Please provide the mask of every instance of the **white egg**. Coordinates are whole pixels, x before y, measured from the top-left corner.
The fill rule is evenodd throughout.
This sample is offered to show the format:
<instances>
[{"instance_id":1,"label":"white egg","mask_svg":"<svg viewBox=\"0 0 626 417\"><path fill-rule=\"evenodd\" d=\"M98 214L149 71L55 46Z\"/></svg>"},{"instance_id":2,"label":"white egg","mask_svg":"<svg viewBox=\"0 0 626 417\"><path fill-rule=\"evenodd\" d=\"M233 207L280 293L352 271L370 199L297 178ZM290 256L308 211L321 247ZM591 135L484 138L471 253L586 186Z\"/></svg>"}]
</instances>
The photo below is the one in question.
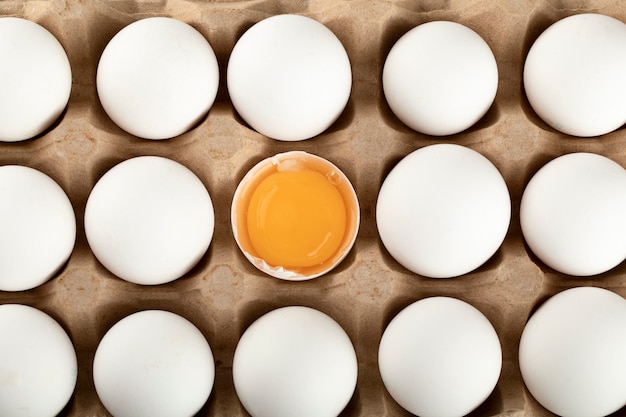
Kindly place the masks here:
<instances>
[{"instance_id":1,"label":"white egg","mask_svg":"<svg viewBox=\"0 0 626 417\"><path fill-rule=\"evenodd\" d=\"M322 312L307 307L291 306L273 310L255 321L245 332L237 345L233 361L233 375L236 392L245 409L254 417L337 417L346 406L354 393L357 380L357 358L352 344L348 336L338 323Z\"/></svg>"},{"instance_id":2,"label":"white egg","mask_svg":"<svg viewBox=\"0 0 626 417\"><path fill-rule=\"evenodd\" d=\"M35 22L15 17L1 17L0 22L0 102L0 141L13 142L29 139L43 132L59 118L69 101L72 84L72 77L70 63L63 47L51 33Z\"/></svg>"},{"instance_id":3,"label":"white egg","mask_svg":"<svg viewBox=\"0 0 626 417\"><path fill-rule=\"evenodd\" d=\"M473 271L493 256L503 242L509 226L511 211L511 202L506 184L496 167L485 157L472 149L452 144L436 144L419 149L402 159L392 170L382 184L376 205L376 220L381 240L392 257L409 270L426 277L439 278L454 277Z\"/></svg>"},{"instance_id":4,"label":"white egg","mask_svg":"<svg viewBox=\"0 0 626 417\"><path fill-rule=\"evenodd\" d=\"M611 291L590 287L579 287L560 292L541 305L528 321L521 336L519 351L519 361L523 379L529 391L537 401L550 411L562 417L602 417L617 411L626 405L626 300Z\"/></svg>"},{"instance_id":5,"label":"white egg","mask_svg":"<svg viewBox=\"0 0 626 417\"><path fill-rule=\"evenodd\" d=\"M8 165L0 167L0 251L0 291L23 291L37 287L52 278L66 262L72 253L76 238L76 219L71 202L61 187L51 178L39 171L25 166Z\"/></svg>"},{"instance_id":6,"label":"white egg","mask_svg":"<svg viewBox=\"0 0 626 417\"><path fill-rule=\"evenodd\" d=\"M448 21L434 21L419 25L402 36L391 49L384 64L382 80L385 97L393 113L404 123L418 132L438 136L455 134L469 128L482 118L491 106L495 98L498 85L498 71L495 58L489 46L476 32L461 24Z\"/></svg>"},{"instance_id":7,"label":"white egg","mask_svg":"<svg viewBox=\"0 0 626 417\"><path fill-rule=\"evenodd\" d=\"M28 306L16 304L0 304L0 332L2 339L0 346L0 414L4 417L49 417L58 415L70 400L77 382L77 358L72 342L62 327L51 317L39 310Z\"/></svg>"},{"instance_id":8,"label":"white egg","mask_svg":"<svg viewBox=\"0 0 626 417\"><path fill-rule=\"evenodd\" d=\"M210 347L203 335L192 323L180 316L170 312L158 310L146 310L128 316L118 322L105 334L97 348L93 365L93 379L98 396L108 411L115 417L189 417L195 415L206 402L213 387L215 372L214 358Z\"/></svg>"},{"instance_id":9,"label":"white egg","mask_svg":"<svg viewBox=\"0 0 626 417\"><path fill-rule=\"evenodd\" d=\"M97 71L97 89L100 102L108 115L119 127L140 138L157 140L171 138L186 132L200 122L210 109L217 95L219 80L218 64L214 51L203 35L191 26L179 20L163 17L152 17L137 21L125 27L112 38L101 55Z\"/></svg>"},{"instance_id":10,"label":"white egg","mask_svg":"<svg viewBox=\"0 0 626 417\"><path fill-rule=\"evenodd\" d=\"M584 137L598 136L612 131L622 126L626 120L626 24L614 18L598 14L578 14L560 20L552 25L539 36L530 49L526 58L523 76L526 95L532 107L542 120L555 129L570 135Z\"/></svg>"},{"instance_id":11,"label":"white egg","mask_svg":"<svg viewBox=\"0 0 626 417\"><path fill-rule=\"evenodd\" d=\"M318 21L299 15L277 15L260 21L245 32L237 42L230 56L227 72L228 91L234 107L241 117L254 129L264 135L277 140L294 141L309 139L325 131L342 113L348 101L351 89L352 78L350 62L344 47L334 33Z\"/></svg>"},{"instance_id":12,"label":"white egg","mask_svg":"<svg viewBox=\"0 0 626 417\"><path fill-rule=\"evenodd\" d=\"M380 372L385 386L393 398L406 410L421 417L462 417L474 410L486 400L497 384L502 366L502 351L498 336L488 319L476 308L460 300L447 297L432 297L417 301L405 308L393 318L383 333L378 354Z\"/></svg>"},{"instance_id":13,"label":"white egg","mask_svg":"<svg viewBox=\"0 0 626 417\"><path fill-rule=\"evenodd\" d=\"M214 232L214 210L210 196L200 179L186 167L170 159L153 156L141 156L124 161L110 169L95 185L87 201L84 221L87 240L96 258L111 272L124 280L143 285L154 285L166 283L181 277L197 264L209 247Z\"/></svg>"},{"instance_id":14,"label":"white egg","mask_svg":"<svg viewBox=\"0 0 626 417\"><path fill-rule=\"evenodd\" d=\"M531 179L524 191L521 201L520 218L523 235L532 252L547 265L562 273L578 276L591 276L607 271L621 263L626 257L626 197L626 170L610 159L600 155L589 153L572 153L554 159L541 168Z\"/></svg>"}]
</instances>

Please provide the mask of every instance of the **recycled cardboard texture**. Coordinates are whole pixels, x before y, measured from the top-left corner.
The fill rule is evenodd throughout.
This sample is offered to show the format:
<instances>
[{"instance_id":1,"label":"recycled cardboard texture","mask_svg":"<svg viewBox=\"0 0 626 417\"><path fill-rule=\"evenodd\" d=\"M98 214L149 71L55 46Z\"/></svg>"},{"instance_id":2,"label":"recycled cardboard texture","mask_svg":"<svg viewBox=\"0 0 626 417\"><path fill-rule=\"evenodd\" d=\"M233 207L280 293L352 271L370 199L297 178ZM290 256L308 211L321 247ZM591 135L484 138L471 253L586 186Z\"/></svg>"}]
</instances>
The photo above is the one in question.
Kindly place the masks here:
<instances>
[{"instance_id":1,"label":"recycled cardboard texture","mask_svg":"<svg viewBox=\"0 0 626 417\"><path fill-rule=\"evenodd\" d=\"M280 1L137 1L119 0L0 1L0 16L20 16L38 22L56 36L67 51L73 71L73 87L68 109L53 127L32 141L0 144L0 165L19 164L35 167L55 179L69 195L77 215L78 235L75 249L67 265L54 279L36 289L16 293L0 292L0 303L21 303L37 307L57 319L68 332L77 350L79 366L77 390L61 416L108 416L93 387L91 367L99 340L113 324L130 313L145 309L167 309L188 318L204 333L216 358L216 380L211 397L198 416L247 416L236 396L231 375L233 354L240 335L258 316L280 306L307 305L329 314L346 330L355 346L359 364L358 388L342 416L407 416L385 390L378 372L377 351L382 332L393 316L409 303L431 295L453 296L473 304L490 319L502 342L504 363L501 378L492 396L471 416L549 416L523 386L517 360L518 343L524 325L534 308L552 294L574 286L600 286L626 296L626 264L594 278L572 278L556 272L541 263L524 244L519 225L519 204L524 186L541 166L557 156L578 150L606 155L626 167L626 132L624 128L598 138L573 138L552 130L535 115L524 95L521 79L524 58L533 41L547 26L564 17L583 12L600 12L626 21L626 3L612 1L398 1L340 0ZM435 143L457 143L481 152L497 166L509 186L513 204L512 223L501 249L477 271L454 279L427 279L409 272L392 259L379 242L375 219L375 204L380 185L391 168L410 151ZM173 283L151 287L133 285L113 276L98 263L88 247L83 227L84 207L90 191L101 175L117 163L138 155L162 155L186 165L202 180L213 198L216 216L215 235L208 253L190 273ZM230 205L235 188L248 169L263 158L289 150L303 150L325 157L340 167L352 181L361 203L361 226L355 246L345 261L330 274L308 282L286 282L264 275L249 264L235 245L230 224ZM353 68L353 89L346 111L328 131L311 140L300 142L277 142L252 131L236 114L228 96L225 77L228 57L237 39L247 28L266 17L283 13L303 14L326 24L344 44ZM136 138L119 129L105 114L97 98L95 79L99 56L114 34L132 21L152 16L170 16L191 24L207 38L218 56L221 78L217 101L207 116L195 129L169 141L150 141ZM416 25L434 20L451 20L469 26L484 38L495 54L499 70L499 89L493 107L475 127L451 137L433 138L409 130L391 112L382 95L381 72L386 54L400 36Z\"/></svg>"}]
</instances>

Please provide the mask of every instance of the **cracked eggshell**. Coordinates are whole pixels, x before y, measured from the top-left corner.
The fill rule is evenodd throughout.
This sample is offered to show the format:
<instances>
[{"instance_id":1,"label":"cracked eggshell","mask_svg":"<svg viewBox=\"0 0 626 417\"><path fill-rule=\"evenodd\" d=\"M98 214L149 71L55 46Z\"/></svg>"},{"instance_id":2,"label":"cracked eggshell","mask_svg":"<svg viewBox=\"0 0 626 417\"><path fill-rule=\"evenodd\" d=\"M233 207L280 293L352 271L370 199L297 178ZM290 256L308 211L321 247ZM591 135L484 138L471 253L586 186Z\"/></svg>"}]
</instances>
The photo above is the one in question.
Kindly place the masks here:
<instances>
[{"instance_id":1,"label":"cracked eggshell","mask_svg":"<svg viewBox=\"0 0 626 417\"><path fill-rule=\"evenodd\" d=\"M233 233L238 246L246 258L259 270L273 277L285 280L298 281L312 279L325 274L330 271L343 261L350 251L356 239L360 222L360 212L358 199L355 191L346 175L336 166L327 160L315 155L300 151L290 151L267 158L256 164L242 179L235 192L231 209L231 219ZM341 245L334 255L321 265L303 268L299 270L292 270L279 266L270 265L257 255L250 241L247 230L246 217L247 208L253 191L264 178L274 172L284 169L293 169L301 166L316 170L327 176L331 177L333 182L338 188L345 202L347 215L347 225L343 240Z\"/></svg>"}]
</instances>

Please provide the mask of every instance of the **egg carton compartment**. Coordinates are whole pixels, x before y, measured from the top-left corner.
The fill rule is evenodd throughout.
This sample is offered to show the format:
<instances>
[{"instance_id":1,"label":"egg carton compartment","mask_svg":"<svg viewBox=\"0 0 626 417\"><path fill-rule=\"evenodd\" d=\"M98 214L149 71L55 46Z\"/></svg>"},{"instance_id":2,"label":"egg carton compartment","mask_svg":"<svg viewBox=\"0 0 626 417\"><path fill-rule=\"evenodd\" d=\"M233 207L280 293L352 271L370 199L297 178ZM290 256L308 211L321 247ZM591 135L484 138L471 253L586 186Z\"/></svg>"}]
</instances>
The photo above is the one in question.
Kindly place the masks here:
<instances>
[{"instance_id":1,"label":"egg carton compartment","mask_svg":"<svg viewBox=\"0 0 626 417\"><path fill-rule=\"evenodd\" d=\"M493 394L469 416L552 416L529 395L520 376L517 351L524 324L536 307L554 293L576 286L598 286L626 296L626 264L593 278L570 278L544 265L525 244L519 222L519 207L523 189L537 169L557 156L576 151L598 152L626 167L626 134L624 128L598 138L574 138L551 129L534 113L523 93L522 74L524 59L533 41L551 24L564 17L581 12L599 12L626 21L626 4L610 0L545 2L447 1L290 0L268 1L118 0L87 2L77 0L41 1L0 1L0 16L18 16L37 22L54 34L66 50L72 67L73 83L69 105L59 120L36 139L15 143L0 143L0 165L19 164L39 169L59 183L69 196L77 217L77 242L69 261L53 279L30 291L0 293L0 304L23 303L40 309L55 318L68 333L76 348L79 366L76 392L60 416L109 416L97 397L92 377L93 358L100 339L115 322L134 312L147 309L165 309L184 316L200 329L212 348L216 363L216 379L210 398L197 416L248 416L236 396L231 374L234 351L240 336L253 321L274 308L291 305L315 307L334 318L347 331L357 352L359 374L355 394L341 416L410 416L385 391L378 369L377 353L382 333L395 314L414 301L430 296L452 296L473 304L491 321L500 338L503 352L503 371ZM503 245L490 260L474 272L452 279L425 279L405 269L389 255L379 239L375 218L376 199L383 180L397 162L413 150L436 143L457 143L482 153L502 172L512 199L511 223ZM191 169L207 187L215 208L215 231L209 251L189 273L172 283L155 286L140 286L118 279L97 261L88 246L83 225L85 205L95 182L115 164L140 154L169 157ZM359 198L362 220L355 245L345 260L329 274L310 281L288 282L269 277L252 266L237 248L230 225L230 209L234 191L246 172L260 160L293 149L321 155L339 167L351 181ZM300 142L278 142L254 132L235 112L226 89L226 68L233 46L244 31L263 18L282 13L304 14L325 24L342 41L352 64L352 92L345 111L332 127L314 139ZM207 117L187 133L165 141L142 140L124 132L109 119L98 100L95 83L98 60L107 43L120 29L136 20L153 16L169 16L189 23L206 37L217 55L221 78L217 98ZM499 73L498 93L490 111L473 127L457 135L437 138L413 132L396 118L385 101L381 83L382 66L391 47L408 29L432 20L449 20L464 24L483 36L495 55ZM625 409L613 416L626 416Z\"/></svg>"}]
</instances>

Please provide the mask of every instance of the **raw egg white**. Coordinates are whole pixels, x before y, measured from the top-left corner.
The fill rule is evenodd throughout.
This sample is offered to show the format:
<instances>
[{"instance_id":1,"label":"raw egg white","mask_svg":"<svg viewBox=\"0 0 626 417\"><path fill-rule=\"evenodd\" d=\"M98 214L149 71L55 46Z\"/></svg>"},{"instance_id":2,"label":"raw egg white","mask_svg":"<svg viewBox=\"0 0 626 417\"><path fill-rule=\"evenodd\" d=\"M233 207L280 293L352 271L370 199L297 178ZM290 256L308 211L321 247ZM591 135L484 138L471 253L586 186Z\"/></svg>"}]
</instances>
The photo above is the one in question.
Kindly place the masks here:
<instances>
[{"instance_id":1,"label":"raw egg white","mask_svg":"<svg viewBox=\"0 0 626 417\"><path fill-rule=\"evenodd\" d=\"M72 204L62 188L52 179L40 171L28 167L15 165L0 166L0 291L22 291L34 288L51 279L68 260L73 250L76 238L76 220Z\"/></svg>"},{"instance_id":2,"label":"raw egg white","mask_svg":"<svg viewBox=\"0 0 626 417\"><path fill-rule=\"evenodd\" d=\"M325 131L340 116L348 101L351 89L352 77L350 62L344 47L334 33L318 21L305 16L285 14L269 17L255 24L242 35L235 45L229 59L227 74L228 91L234 107L240 116L254 129L264 135L277 140L294 141L309 139Z\"/></svg>"},{"instance_id":3,"label":"raw egg white","mask_svg":"<svg viewBox=\"0 0 626 417\"><path fill-rule=\"evenodd\" d=\"M452 144L437 144L418 149L401 160L392 170L382 184L376 205L376 220L381 240L391 256L410 271L430 278L449 278L471 272L492 257L503 242L509 226L511 211L511 203L507 187L497 168L485 157L472 149Z\"/></svg>"},{"instance_id":4,"label":"raw egg white","mask_svg":"<svg viewBox=\"0 0 626 417\"><path fill-rule=\"evenodd\" d=\"M0 345L0 414L4 417L49 417L58 415L70 400L77 382L77 358L72 342L62 327L52 318L43 312L30 306L15 304L0 305L0 333L2 337Z\"/></svg>"},{"instance_id":5,"label":"raw egg white","mask_svg":"<svg viewBox=\"0 0 626 417\"><path fill-rule=\"evenodd\" d=\"M170 282L181 277L195 266L206 252L211 242L214 229L214 211L211 198L203 183L194 173L181 164L167 158L152 156L141 156L124 161L110 169L96 184L90 194L85 209L85 232L91 250L104 267L117 276L127 281L144 285L156 285Z\"/></svg>"},{"instance_id":6,"label":"raw egg white","mask_svg":"<svg viewBox=\"0 0 626 417\"><path fill-rule=\"evenodd\" d=\"M299 306L291 306L277 309L265 314L246 329L237 345L233 361L233 375L236 392L245 409L254 417L291 417L296 416L319 417L337 417L351 399L357 383L357 358L351 341L340 325L327 315L315 309Z\"/></svg>"},{"instance_id":7,"label":"raw egg white","mask_svg":"<svg viewBox=\"0 0 626 417\"><path fill-rule=\"evenodd\" d=\"M379 348L379 368L385 386L393 398L406 410L421 417L461 417L471 412L486 400L497 384L502 366L502 352L498 336L488 319L476 308L460 300L447 297L432 297L420 300L408 306L395 316L384 331Z\"/></svg>"},{"instance_id":8,"label":"raw egg white","mask_svg":"<svg viewBox=\"0 0 626 417\"><path fill-rule=\"evenodd\" d=\"M59 118L69 101L72 84L72 76L69 60L63 47L51 33L35 22L15 17L0 17L0 96L0 141L13 142L29 139L43 132Z\"/></svg>"},{"instance_id":9,"label":"raw egg white","mask_svg":"<svg viewBox=\"0 0 626 417\"><path fill-rule=\"evenodd\" d=\"M617 294L604 289L589 287L579 287L563 291L548 299L531 317L524 328L519 345L519 364L525 384L534 398L547 409L561 417L604 417L626 406L626 300Z\"/></svg>"},{"instance_id":10,"label":"raw egg white","mask_svg":"<svg viewBox=\"0 0 626 417\"><path fill-rule=\"evenodd\" d=\"M572 153L554 159L541 168L531 179L525 189L521 200L520 218L523 235L532 252L547 265L562 273L577 276L592 276L609 270L621 263L626 257L626 185L626 170L608 157L590 153Z\"/></svg>"},{"instance_id":11,"label":"raw egg white","mask_svg":"<svg viewBox=\"0 0 626 417\"><path fill-rule=\"evenodd\" d=\"M179 20L163 17L153 17L139 20L125 27L114 36L103 51L98 66L96 79L98 96L105 111L119 127L140 138L157 140L171 138L186 132L197 124L206 115L216 98L219 81L218 63L213 50L203 35L191 26Z\"/></svg>"},{"instance_id":12,"label":"raw egg white","mask_svg":"<svg viewBox=\"0 0 626 417\"><path fill-rule=\"evenodd\" d=\"M384 64L382 80L385 97L393 113L404 123L418 132L438 136L455 134L464 130L475 124L488 110L494 101L498 85L498 71L495 58L489 46L476 32L461 24L448 21L434 21L419 25L408 32L398 40L389 53Z\"/></svg>"},{"instance_id":13,"label":"raw egg white","mask_svg":"<svg viewBox=\"0 0 626 417\"><path fill-rule=\"evenodd\" d=\"M243 178L235 191L231 212L231 217L234 236L244 255L258 269L274 277L290 280L302 280L314 278L329 272L345 258L355 242L360 220L359 203L355 192L349 180L335 165L320 157L300 151L293 151L276 155L259 162Z\"/></svg>"},{"instance_id":14,"label":"raw egg white","mask_svg":"<svg viewBox=\"0 0 626 417\"><path fill-rule=\"evenodd\" d=\"M97 348L93 365L93 377L98 396L108 411L115 417L189 417L195 415L207 401L213 386L215 375L215 368L213 355L209 345L200 331L190 322L177 314L160 310L147 310L132 314L119 321L105 334Z\"/></svg>"},{"instance_id":15,"label":"raw egg white","mask_svg":"<svg viewBox=\"0 0 626 417\"><path fill-rule=\"evenodd\" d=\"M530 49L525 61L523 77L526 95L532 107L542 120L555 129L570 135L584 137L603 135L619 128L626 122L626 76L626 25L617 19L604 15L587 13L567 17L553 24L539 36Z\"/></svg>"}]
</instances>

